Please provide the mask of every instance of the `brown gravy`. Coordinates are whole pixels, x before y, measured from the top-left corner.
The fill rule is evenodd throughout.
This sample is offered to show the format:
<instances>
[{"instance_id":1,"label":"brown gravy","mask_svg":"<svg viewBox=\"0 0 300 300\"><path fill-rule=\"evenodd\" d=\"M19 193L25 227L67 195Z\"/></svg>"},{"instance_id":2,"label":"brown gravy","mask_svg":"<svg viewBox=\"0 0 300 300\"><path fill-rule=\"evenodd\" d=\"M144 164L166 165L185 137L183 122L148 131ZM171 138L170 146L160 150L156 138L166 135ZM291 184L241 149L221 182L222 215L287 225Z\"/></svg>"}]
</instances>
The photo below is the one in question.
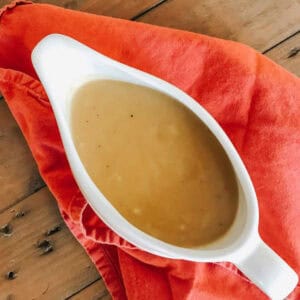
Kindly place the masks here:
<instances>
[{"instance_id":1,"label":"brown gravy","mask_svg":"<svg viewBox=\"0 0 300 300\"><path fill-rule=\"evenodd\" d=\"M230 162L218 141L196 115L184 106L167 95L145 87L113 80L99 80L89 82L78 89L73 98L71 116L72 135L79 155L91 178L114 207L131 223L141 230L163 241L182 247L194 247L209 243L224 235L234 221L238 204L238 191L235 175Z\"/></svg>"}]
</instances>

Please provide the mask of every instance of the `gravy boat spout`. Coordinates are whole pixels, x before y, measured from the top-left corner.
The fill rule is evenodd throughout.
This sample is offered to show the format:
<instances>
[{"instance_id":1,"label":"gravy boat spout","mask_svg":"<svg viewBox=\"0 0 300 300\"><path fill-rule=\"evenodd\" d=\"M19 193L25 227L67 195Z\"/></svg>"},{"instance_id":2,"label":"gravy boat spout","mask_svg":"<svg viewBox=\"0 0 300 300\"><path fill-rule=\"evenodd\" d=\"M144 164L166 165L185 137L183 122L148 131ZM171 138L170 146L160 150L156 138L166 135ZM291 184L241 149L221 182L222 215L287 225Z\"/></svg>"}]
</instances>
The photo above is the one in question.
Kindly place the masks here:
<instances>
[{"instance_id":1,"label":"gravy boat spout","mask_svg":"<svg viewBox=\"0 0 300 300\"><path fill-rule=\"evenodd\" d=\"M123 238L139 248L151 253L165 257L200 262L212 262L229 261L233 263L248 277L272 299L283 299L293 290L298 280L297 274L272 250L262 241L258 233L258 222L259 216L256 195L251 180L241 159L227 136L210 114L193 99L176 87L156 77L120 63L105 56L69 37L57 34L51 34L43 39L37 44L32 53L32 59L33 65L49 97L59 129L67 157L75 179L84 196L99 217L114 231ZM70 125L70 115L72 96L79 87L88 82L96 79L108 79L121 81L144 86L154 89L170 96L184 105L194 113L211 131L222 146L231 162L236 175L239 189L239 204L237 214L233 224L226 234L212 243L194 248L183 248L166 243L143 232L128 222L110 203L92 181L84 167L77 153L72 137Z\"/></svg>"}]
</instances>

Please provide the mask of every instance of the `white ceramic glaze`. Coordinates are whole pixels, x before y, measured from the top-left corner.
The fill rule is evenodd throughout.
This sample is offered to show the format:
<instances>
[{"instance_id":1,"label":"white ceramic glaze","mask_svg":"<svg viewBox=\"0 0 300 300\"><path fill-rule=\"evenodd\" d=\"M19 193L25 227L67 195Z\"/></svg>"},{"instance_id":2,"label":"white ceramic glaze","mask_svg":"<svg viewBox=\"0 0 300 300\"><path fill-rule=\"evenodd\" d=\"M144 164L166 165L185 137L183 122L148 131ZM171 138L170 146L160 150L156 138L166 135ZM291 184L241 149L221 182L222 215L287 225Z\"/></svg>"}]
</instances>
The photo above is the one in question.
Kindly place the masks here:
<instances>
[{"instance_id":1,"label":"white ceramic glaze","mask_svg":"<svg viewBox=\"0 0 300 300\"><path fill-rule=\"evenodd\" d=\"M113 60L70 38L59 34L53 34L46 37L37 44L32 53L32 61L35 69L49 97L58 125L65 150L68 159L74 176L83 194L93 209L106 224L119 235L139 248L151 253L165 257L201 262L212 262L229 261L237 265L240 270L272 299L283 299L293 290L298 280L297 274L274 252L262 241L258 233L258 208L256 196L251 180L240 157L225 133L209 113L194 100L178 88L158 78ZM239 190L239 206L237 216L232 227L227 234L220 239L208 245L192 249L182 248L168 244L150 236L139 230L122 217L93 183L80 160L72 140L70 129L70 107L74 91L81 85L90 80L103 78L119 80L149 87L155 89L171 96L194 112L207 126L221 143L233 165L238 180Z\"/></svg>"}]
</instances>

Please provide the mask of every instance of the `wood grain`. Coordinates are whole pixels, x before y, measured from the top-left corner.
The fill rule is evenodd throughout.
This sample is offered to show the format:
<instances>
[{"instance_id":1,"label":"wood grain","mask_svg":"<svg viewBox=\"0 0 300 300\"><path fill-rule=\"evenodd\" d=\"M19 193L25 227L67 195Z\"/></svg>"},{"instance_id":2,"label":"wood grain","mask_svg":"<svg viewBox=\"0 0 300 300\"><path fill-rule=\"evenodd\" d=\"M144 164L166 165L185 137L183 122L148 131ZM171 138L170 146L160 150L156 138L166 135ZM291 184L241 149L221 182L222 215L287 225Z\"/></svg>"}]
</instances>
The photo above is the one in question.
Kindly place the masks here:
<instances>
[{"instance_id":1,"label":"wood grain","mask_svg":"<svg viewBox=\"0 0 300 300\"><path fill-rule=\"evenodd\" d=\"M59 0L37 0L32 2L43 3L55 5L70 9L109 16L127 19L131 19L140 13L153 5L160 1L156 0L132 0L130 1L118 0ZM12 1L6 0L0 0L0 7L1 7L11 2Z\"/></svg>"},{"instance_id":2,"label":"wood grain","mask_svg":"<svg viewBox=\"0 0 300 300\"><path fill-rule=\"evenodd\" d=\"M133 1L115 0L111 1L103 0L102 1L96 0L88 0L90 1L83 0L77 9L79 10L91 13L100 14L115 17L121 18L128 19L134 18L136 15L154 5L159 0L145 0L141 1L137 0Z\"/></svg>"},{"instance_id":3,"label":"wood grain","mask_svg":"<svg viewBox=\"0 0 300 300\"><path fill-rule=\"evenodd\" d=\"M37 239L43 239L43 232L57 223L63 224L55 202L45 188L12 208L16 211L24 208L27 213L23 218L13 220L13 235L9 237L0 236L0 299L63 299L75 294L100 276L84 251L71 235L67 228L63 225L63 229L50 239L54 242L55 250L47 255L41 255L41 250L36 247ZM21 132L8 109L6 104L1 98L0 105L0 186L0 212L4 212L0 216L0 227L10 220L14 216L14 211L5 209L39 189L44 185L41 179L36 166ZM60 1L38 1L84 11L129 19L139 14L157 2L152 0L138 1ZM101 284L100 292L103 299L111 299L102 281L100 281L93 285L85 292L81 292L75 299L82 299L80 295L98 297L99 293L99 284ZM5 280L5 274L12 270L17 272L17 277L13 280ZM11 1L0 1L1 7Z\"/></svg>"},{"instance_id":4,"label":"wood grain","mask_svg":"<svg viewBox=\"0 0 300 300\"><path fill-rule=\"evenodd\" d=\"M0 100L0 187L1 185L0 194L0 212L18 201L31 194L43 186L44 184L40 177L37 167L33 159L30 151L18 126L11 114L5 102Z\"/></svg>"},{"instance_id":5,"label":"wood grain","mask_svg":"<svg viewBox=\"0 0 300 300\"><path fill-rule=\"evenodd\" d=\"M40 190L31 196L26 197L43 186L36 166L24 139L16 123L13 119L4 101L0 101L0 227L10 222L12 227L12 235L6 236L0 233L0 300L15 299L35 299L110 300L111 298L96 270L84 251L65 226L60 216L54 200L46 187ZM280 0L253 1L247 0L229 1L215 0L168 0L163 4L137 19L142 22L199 32L227 39L239 41L252 46L259 50L264 51L299 30L300 18L300 2L295 0L286 1ZM128 19L133 18L159 1L147 0L140 1L104 0L41 0L36 2L53 4L82 11ZM299 76L300 72L300 51L290 58L291 50L300 47L300 36L297 34L266 53L267 56ZM42 256L43 250L37 247L37 242L45 239L44 233L58 224L62 230L47 238L53 245L54 251ZM5 278L8 271L15 271L17 277L11 281ZM16 214L23 211L26 215L15 218ZM9 2L0 0L0 7ZM25 199L15 205L20 199ZM13 205L10 209L4 209Z\"/></svg>"},{"instance_id":6,"label":"wood grain","mask_svg":"<svg viewBox=\"0 0 300 300\"><path fill-rule=\"evenodd\" d=\"M297 76L300 77L300 32L295 35L277 46L266 53L267 56Z\"/></svg>"},{"instance_id":7,"label":"wood grain","mask_svg":"<svg viewBox=\"0 0 300 300\"><path fill-rule=\"evenodd\" d=\"M23 137L21 132L4 102L0 99L0 186L3 186L0 190L0 212L36 191L44 185L38 172L37 167L32 157L28 147ZM38 2L53 4L69 8L124 18L131 18L138 14L150 6L158 2L157 0L131 1L111 0L113 1L101 1L61 0L35 1ZM0 7L10 2L6 0L0 0Z\"/></svg>"},{"instance_id":8,"label":"wood grain","mask_svg":"<svg viewBox=\"0 0 300 300\"><path fill-rule=\"evenodd\" d=\"M111 300L112 298L106 289L104 282L100 279L95 282L77 294L69 298L71 300Z\"/></svg>"},{"instance_id":9,"label":"wood grain","mask_svg":"<svg viewBox=\"0 0 300 300\"><path fill-rule=\"evenodd\" d=\"M0 227L9 223L12 228L11 235L6 236L0 233L0 251L1 255L0 266L0 300L7 300L10 294L11 299L65 299L100 278L97 271L83 249L73 237L64 224L60 216L54 200L47 188L43 189L14 206L0 215ZM46 238L53 246L53 251L47 254L43 254L45 250L37 247L38 242L44 241ZM61 227L61 230L48 237L44 236L46 231L58 225ZM16 273L16 279L10 280L4 277L11 271ZM20 217L15 217L17 213Z\"/></svg>"},{"instance_id":10,"label":"wood grain","mask_svg":"<svg viewBox=\"0 0 300 300\"><path fill-rule=\"evenodd\" d=\"M138 19L138 21L159 25L206 34L213 36L242 42L251 46L260 51L264 51L299 30L300 24L300 2L296 0L291 0L287 1L281 0L229 0L225 1L221 0L169 0L150 12Z\"/></svg>"}]
</instances>

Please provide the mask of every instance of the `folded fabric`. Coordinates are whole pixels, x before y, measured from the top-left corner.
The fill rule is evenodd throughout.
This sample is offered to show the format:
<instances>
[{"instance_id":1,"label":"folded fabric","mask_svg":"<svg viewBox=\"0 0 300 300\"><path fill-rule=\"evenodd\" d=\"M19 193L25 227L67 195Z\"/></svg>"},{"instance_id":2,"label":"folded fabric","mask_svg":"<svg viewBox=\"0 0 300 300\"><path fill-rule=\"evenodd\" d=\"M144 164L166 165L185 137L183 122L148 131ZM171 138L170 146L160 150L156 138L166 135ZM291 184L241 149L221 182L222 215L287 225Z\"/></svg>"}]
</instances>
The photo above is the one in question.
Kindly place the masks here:
<instances>
[{"instance_id":1,"label":"folded fabric","mask_svg":"<svg viewBox=\"0 0 300 300\"><path fill-rule=\"evenodd\" d=\"M230 263L196 263L162 258L139 250L118 236L97 217L81 194L72 176L48 99L33 69L30 58L33 47L45 36L51 33L61 33L70 36L112 58L157 76L181 88L205 107L216 119L226 132L237 149L248 169L258 196L260 212L259 231L262 238L300 275L300 149L300 80L255 51L243 45L197 34L67 10L50 5L32 4L28 1L16 1L0 11L0 90L20 127L28 143L43 178L56 199L63 217L72 232L85 249L97 267L114 299L245 299L268 299L265 295ZM299 284L288 299L300 299L300 289Z\"/></svg>"}]
</instances>

